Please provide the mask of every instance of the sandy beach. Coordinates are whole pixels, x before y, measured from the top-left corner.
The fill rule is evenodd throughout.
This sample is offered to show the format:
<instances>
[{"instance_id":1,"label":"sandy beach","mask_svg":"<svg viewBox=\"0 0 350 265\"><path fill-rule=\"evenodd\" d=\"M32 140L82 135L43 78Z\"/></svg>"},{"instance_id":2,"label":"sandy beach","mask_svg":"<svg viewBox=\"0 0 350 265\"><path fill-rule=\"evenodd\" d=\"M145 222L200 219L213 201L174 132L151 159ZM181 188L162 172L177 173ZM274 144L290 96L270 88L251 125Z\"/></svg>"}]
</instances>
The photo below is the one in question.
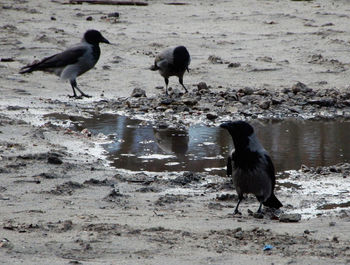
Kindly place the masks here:
<instances>
[{"instance_id":1,"label":"sandy beach","mask_svg":"<svg viewBox=\"0 0 350 265\"><path fill-rule=\"evenodd\" d=\"M317 0L313 1L208 1L171 1L149 0L145 6L117 5L71 4L67 1L2 0L0 6L0 264L350 264L350 216L349 193L350 164L345 162L321 167L302 167L296 170L281 172L277 175L276 196L283 202L282 213L291 215L284 221L267 213L262 220L253 216L259 204L251 195L241 203L242 216L232 215L238 197L229 178L207 172L155 172L131 171L111 166L103 145L108 139L108 135L92 134L87 130L73 130L70 125L74 117L88 118L105 113L123 115L140 120L139 125L150 122L158 126L181 128L194 125L217 126L224 120L242 119L250 121L278 121L294 118L302 120L350 120L349 60L350 34L349 28L350 2ZM81 89L93 97L78 100L67 97L72 91L69 83L60 81L56 76L40 72L24 75L18 73L20 68L34 61L61 51L78 42L87 29L98 29L113 45L101 44L101 56L96 66L76 80ZM183 78L189 93L185 95L176 77L170 78L170 97L165 96L164 79L157 73L149 70L156 54L166 47L185 44L191 55L190 71ZM131 96L136 88L147 96ZM272 249L264 250L270 244Z\"/></svg>"}]
</instances>

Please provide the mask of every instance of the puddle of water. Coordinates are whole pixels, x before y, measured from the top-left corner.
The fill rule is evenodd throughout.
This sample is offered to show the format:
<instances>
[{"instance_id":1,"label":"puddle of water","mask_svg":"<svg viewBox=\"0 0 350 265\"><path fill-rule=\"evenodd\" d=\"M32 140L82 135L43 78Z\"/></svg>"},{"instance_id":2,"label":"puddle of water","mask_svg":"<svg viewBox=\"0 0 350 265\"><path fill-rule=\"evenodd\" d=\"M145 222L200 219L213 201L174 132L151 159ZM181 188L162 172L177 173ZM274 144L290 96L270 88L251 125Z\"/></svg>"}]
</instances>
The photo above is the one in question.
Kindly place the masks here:
<instances>
[{"instance_id":1,"label":"puddle of water","mask_svg":"<svg viewBox=\"0 0 350 265\"><path fill-rule=\"evenodd\" d=\"M88 119L59 114L52 114L47 117L62 120L70 120L79 131L86 128L94 134L102 133L110 138L113 142L103 145L108 152L108 157L113 167L136 171L150 171L154 172L175 171L210 172L225 175L226 157L233 146L231 138L226 131L218 127L194 126L185 131L173 129L155 129L152 125L139 120L133 120L127 117L110 114L102 114ZM270 122L266 123L252 122L259 139L265 148L270 154L278 172L293 169L299 169L302 164L309 166L325 166L350 161L350 122L340 121L311 121L287 120L280 122Z\"/></svg>"}]
</instances>

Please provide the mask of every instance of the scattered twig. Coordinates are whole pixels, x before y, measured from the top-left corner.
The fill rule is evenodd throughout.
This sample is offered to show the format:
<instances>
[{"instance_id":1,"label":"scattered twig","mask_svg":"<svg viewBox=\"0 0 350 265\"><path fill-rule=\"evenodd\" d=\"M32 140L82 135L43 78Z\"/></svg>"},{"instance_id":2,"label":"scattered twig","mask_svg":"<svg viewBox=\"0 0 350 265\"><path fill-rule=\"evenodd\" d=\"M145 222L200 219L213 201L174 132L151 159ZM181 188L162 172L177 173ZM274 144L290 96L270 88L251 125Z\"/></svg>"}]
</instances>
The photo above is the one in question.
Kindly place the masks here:
<instances>
[{"instance_id":1,"label":"scattered twig","mask_svg":"<svg viewBox=\"0 0 350 265\"><path fill-rule=\"evenodd\" d=\"M92 4L111 5L131 5L142 6L146 6L149 4L145 2L135 1L124 1L106 0L70 0L69 3L70 4L78 4L87 3Z\"/></svg>"},{"instance_id":2,"label":"scattered twig","mask_svg":"<svg viewBox=\"0 0 350 265\"><path fill-rule=\"evenodd\" d=\"M1 58L0 61L3 62L13 62L16 61L12 58Z\"/></svg>"}]
</instances>

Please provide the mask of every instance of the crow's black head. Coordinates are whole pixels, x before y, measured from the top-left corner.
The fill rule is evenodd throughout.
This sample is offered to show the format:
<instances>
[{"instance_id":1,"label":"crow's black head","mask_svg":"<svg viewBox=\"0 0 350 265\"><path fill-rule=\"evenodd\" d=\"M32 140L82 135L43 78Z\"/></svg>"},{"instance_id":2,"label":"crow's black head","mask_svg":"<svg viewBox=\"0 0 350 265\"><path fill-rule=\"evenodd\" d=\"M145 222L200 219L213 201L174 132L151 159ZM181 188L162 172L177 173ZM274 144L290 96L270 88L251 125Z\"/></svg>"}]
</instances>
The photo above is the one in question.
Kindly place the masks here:
<instances>
[{"instance_id":1,"label":"crow's black head","mask_svg":"<svg viewBox=\"0 0 350 265\"><path fill-rule=\"evenodd\" d=\"M248 137L254 133L254 130L252 126L248 123L240 120L241 121L227 122L223 123L219 126L226 129L227 129L231 135L233 135L236 137Z\"/></svg>"},{"instance_id":2,"label":"crow's black head","mask_svg":"<svg viewBox=\"0 0 350 265\"><path fill-rule=\"evenodd\" d=\"M102 43L106 43L109 44L110 42L105 38L102 35L99 31L95 30L88 30L84 35L84 37L85 41L91 44L98 44L102 42Z\"/></svg>"},{"instance_id":3,"label":"crow's black head","mask_svg":"<svg viewBox=\"0 0 350 265\"><path fill-rule=\"evenodd\" d=\"M230 134L231 135L236 149L241 147L242 148L246 148L249 144L249 137L254 134L254 130L252 126L248 123L244 121L236 121L232 122L226 122L221 124L220 127L226 129Z\"/></svg>"},{"instance_id":4,"label":"crow's black head","mask_svg":"<svg viewBox=\"0 0 350 265\"><path fill-rule=\"evenodd\" d=\"M173 64L176 71L182 71L187 70L188 72L188 67L190 63L190 55L186 47L182 46L178 46L174 49L173 54Z\"/></svg>"}]
</instances>

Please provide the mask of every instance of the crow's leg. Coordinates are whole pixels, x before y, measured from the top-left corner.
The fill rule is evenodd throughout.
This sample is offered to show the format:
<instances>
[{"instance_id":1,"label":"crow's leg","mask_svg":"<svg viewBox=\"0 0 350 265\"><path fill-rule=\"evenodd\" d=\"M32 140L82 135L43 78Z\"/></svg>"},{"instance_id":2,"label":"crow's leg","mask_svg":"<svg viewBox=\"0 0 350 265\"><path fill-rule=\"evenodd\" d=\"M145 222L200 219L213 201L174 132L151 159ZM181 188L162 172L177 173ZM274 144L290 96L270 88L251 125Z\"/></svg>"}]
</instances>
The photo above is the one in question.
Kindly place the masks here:
<instances>
[{"instance_id":1,"label":"crow's leg","mask_svg":"<svg viewBox=\"0 0 350 265\"><path fill-rule=\"evenodd\" d=\"M243 199L243 196L241 195L239 195L239 200L234 211L235 216L237 214L241 214L238 210L239 205Z\"/></svg>"},{"instance_id":2,"label":"crow's leg","mask_svg":"<svg viewBox=\"0 0 350 265\"><path fill-rule=\"evenodd\" d=\"M260 203L257 213L262 213L262 206L264 198L263 196L258 196L256 195L257 200L260 202Z\"/></svg>"},{"instance_id":3,"label":"crow's leg","mask_svg":"<svg viewBox=\"0 0 350 265\"><path fill-rule=\"evenodd\" d=\"M166 77L164 77L165 82L166 86L166 95L168 95L168 87L169 79Z\"/></svg>"},{"instance_id":4,"label":"crow's leg","mask_svg":"<svg viewBox=\"0 0 350 265\"><path fill-rule=\"evenodd\" d=\"M179 82L185 90L185 93L188 93L188 91L184 85L183 82L183 78L181 77L179 77Z\"/></svg>"},{"instance_id":5,"label":"crow's leg","mask_svg":"<svg viewBox=\"0 0 350 265\"><path fill-rule=\"evenodd\" d=\"M77 99L79 98L76 93L75 88L76 86L77 88L77 84L75 78L74 80L70 80L70 83L73 91L73 95L71 96L72 95L67 95L71 98L73 98L73 97Z\"/></svg>"},{"instance_id":6,"label":"crow's leg","mask_svg":"<svg viewBox=\"0 0 350 265\"><path fill-rule=\"evenodd\" d=\"M75 84L75 88L81 93L81 97L84 97L91 98L91 96L86 94L83 92L82 91L82 90L78 88L76 81L74 79Z\"/></svg>"}]
</instances>

